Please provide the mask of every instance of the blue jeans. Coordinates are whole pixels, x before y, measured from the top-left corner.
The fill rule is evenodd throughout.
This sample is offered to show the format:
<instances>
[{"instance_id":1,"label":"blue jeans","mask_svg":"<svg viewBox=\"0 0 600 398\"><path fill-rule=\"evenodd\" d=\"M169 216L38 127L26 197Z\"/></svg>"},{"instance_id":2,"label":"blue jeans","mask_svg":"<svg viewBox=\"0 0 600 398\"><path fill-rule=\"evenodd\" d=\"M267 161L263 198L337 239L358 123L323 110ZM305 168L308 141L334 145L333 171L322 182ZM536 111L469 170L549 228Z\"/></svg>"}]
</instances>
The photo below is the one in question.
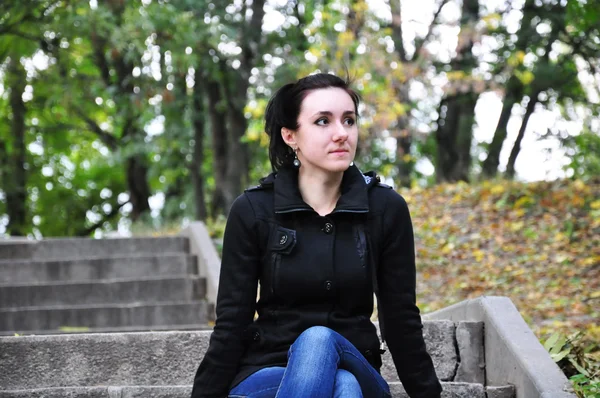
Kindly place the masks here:
<instances>
[{"instance_id":1,"label":"blue jeans","mask_svg":"<svg viewBox=\"0 0 600 398\"><path fill-rule=\"evenodd\" d=\"M261 369L244 380L230 391L229 398L330 398L334 397L353 398L363 397L370 398L378 398L391 397L389 385L350 342L338 333L326 327L316 326L308 329L299 336L289 349L287 367L271 367Z\"/></svg>"}]
</instances>

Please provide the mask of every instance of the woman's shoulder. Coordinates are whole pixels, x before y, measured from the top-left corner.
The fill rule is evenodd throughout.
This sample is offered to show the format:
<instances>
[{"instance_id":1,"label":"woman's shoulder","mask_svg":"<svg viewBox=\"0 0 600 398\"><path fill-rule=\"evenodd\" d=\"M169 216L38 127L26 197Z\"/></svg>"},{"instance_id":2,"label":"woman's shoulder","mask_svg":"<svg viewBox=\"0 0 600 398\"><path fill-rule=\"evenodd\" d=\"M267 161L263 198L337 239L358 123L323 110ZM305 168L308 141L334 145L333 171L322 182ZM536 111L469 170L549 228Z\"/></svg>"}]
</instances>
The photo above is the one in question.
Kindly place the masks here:
<instances>
[{"instance_id":1,"label":"woman's shoulder","mask_svg":"<svg viewBox=\"0 0 600 398\"><path fill-rule=\"evenodd\" d=\"M368 172L363 174L368 187L371 207L376 211L384 211L388 206L397 207L407 207L406 201L403 196L399 193L390 185L381 182L381 178L374 172Z\"/></svg>"},{"instance_id":2,"label":"woman's shoulder","mask_svg":"<svg viewBox=\"0 0 600 398\"><path fill-rule=\"evenodd\" d=\"M275 174L273 173L265 177L260 179L258 185L252 186L245 189L243 193L238 196L234 201L232 208L236 208L236 210L247 211L251 209L256 218L265 218L272 212L273 202L273 182L275 178Z\"/></svg>"}]
</instances>

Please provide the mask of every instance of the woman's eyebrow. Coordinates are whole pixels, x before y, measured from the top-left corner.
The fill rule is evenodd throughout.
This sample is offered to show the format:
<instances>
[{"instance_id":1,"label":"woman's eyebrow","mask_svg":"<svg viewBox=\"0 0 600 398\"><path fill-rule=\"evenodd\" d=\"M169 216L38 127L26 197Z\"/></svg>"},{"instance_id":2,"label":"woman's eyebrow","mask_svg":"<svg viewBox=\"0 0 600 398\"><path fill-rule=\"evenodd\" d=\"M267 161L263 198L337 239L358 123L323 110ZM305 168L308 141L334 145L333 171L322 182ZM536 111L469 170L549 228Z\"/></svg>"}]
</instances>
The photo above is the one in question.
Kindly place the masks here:
<instances>
[{"instance_id":1,"label":"woman's eyebrow","mask_svg":"<svg viewBox=\"0 0 600 398\"><path fill-rule=\"evenodd\" d=\"M333 113L329 111L320 111L312 115L312 117L320 115L331 116L333 116ZM342 115L344 116L349 115L353 115L356 113L352 110L345 110Z\"/></svg>"}]
</instances>

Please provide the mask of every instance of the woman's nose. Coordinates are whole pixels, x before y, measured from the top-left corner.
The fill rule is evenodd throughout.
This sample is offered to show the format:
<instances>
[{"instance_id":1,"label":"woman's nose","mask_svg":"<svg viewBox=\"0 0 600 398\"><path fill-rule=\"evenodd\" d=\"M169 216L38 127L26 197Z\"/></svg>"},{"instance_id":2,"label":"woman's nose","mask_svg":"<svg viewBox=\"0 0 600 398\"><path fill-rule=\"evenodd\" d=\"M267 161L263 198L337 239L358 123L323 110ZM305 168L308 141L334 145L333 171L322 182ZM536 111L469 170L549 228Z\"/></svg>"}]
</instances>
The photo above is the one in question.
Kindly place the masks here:
<instances>
[{"instance_id":1,"label":"woman's nose","mask_svg":"<svg viewBox=\"0 0 600 398\"><path fill-rule=\"evenodd\" d=\"M341 123L336 123L336 127L335 138L344 140L348 138L349 132L347 131L347 127L345 126Z\"/></svg>"}]
</instances>

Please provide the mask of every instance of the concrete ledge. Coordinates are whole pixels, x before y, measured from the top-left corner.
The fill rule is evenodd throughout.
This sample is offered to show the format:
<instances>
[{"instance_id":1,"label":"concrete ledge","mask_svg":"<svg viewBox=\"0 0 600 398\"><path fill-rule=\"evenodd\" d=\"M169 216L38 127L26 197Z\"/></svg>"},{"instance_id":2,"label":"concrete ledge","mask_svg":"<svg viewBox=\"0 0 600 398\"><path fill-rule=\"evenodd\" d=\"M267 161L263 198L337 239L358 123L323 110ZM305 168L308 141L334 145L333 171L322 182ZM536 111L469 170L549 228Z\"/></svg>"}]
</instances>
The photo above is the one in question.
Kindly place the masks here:
<instances>
[{"instance_id":1,"label":"concrete ledge","mask_svg":"<svg viewBox=\"0 0 600 398\"><path fill-rule=\"evenodd\" d=\"M124 280L118 279L81 282L60 282L28 284L0 285L0 308L5 309L27 307L36 307L70 305L74 303L78 305L121 304L145 302L146 303L156 303L157 299L164 301L190 301L203 299L205 294L205 282L204 278L182 276L174 278L156 277L131 280Z\"/></svg>"},{"instance_id":2,"label":"concrete ledge","mask_svg":"<svg viewBox=\"0 0 600 398\"><path fill-rule=\"evenodd\" d=\"M453 381L456 370L458 360L455 345L455 324L450 321L438 321L436 322L424 322L423 333L426 344L427 350L431 357L435 367L438 378L443 381ZM395 365L388 349L382 357L383 364L381 370L382 376L387 380L392 382L399 381Z\"/></svg>"},{"instance_id":3,"label":"concrete ledge","mask_svg":"<svg viewBox=\"0 0 600 398\"><path fill-rule=\"evenodd\" d=\"M486 398L485 389L483 385L479 384L448 382L441 382L443 390L440 398ZM390 383L390 390L394 398L409 398L409 396L400 382L396 382L394 383Z\"/></svg>"},{"instance_id":4,"label":"concrete ledge","mask_svg":"<svg viewBox=\"0 0 600 398\"><path fill-rule=\"evenodd\" d=\"M191 382L200 361L208 347L211 331L199 331L195 332L162 332L94 334L6 337L0 337L0 386L8 390L70 386L127 385L185 385ZM439 350L439 353L431 352L438 374L442 374L442 370L449 362L452 369L456 369L456 359L453 334L447 335L439 341L430 341L454 329L451 322L424 322L424 328L428 350ZM394 369L383 376L394 382L396 372L388 355L384 360L384 369Z\"/></svg>"},{"instance_id":5,"label":"concrete ledge","mask_svg":"<svg viewBox=\"0 0 600 398\"><path fill-rule=\"evenodd\" d=\"M489 385L486 389L486 398L514 398L516 395L514 386L491 387Z\"/></svg>"},{"instance_id":6,"label":"concrete ledge","mask_svg":"<svg viewBox=\"0 0 600 398\"><path fill-rule=\"evenodd\" d=\"M73 260L0 260L0 283L50 282L67 280L72 281L83 281L116 278L129 278L144 277L149 275L162 276L189 275L187 274L197 273L192 265L197 259L186 253L180 254L162 254L107 256Z\"/></svg>"},{"instance_id":7,"label":"concrete ledge","mask_svg":"<svg viewBox=\"0 0 600 398\"><path fill-rule=\"evenodd\" d=\"M425 315L424 319L433 320L472 321L484 323L484 338L486 369L486 386L493 386L515 385L517 398L545 397L560 398L571 398L575 397L569 381L552 359L525 322L509 298L488 296L462 302L435 312Z\"/></svg>"},{"instance_id":8,"label":"concrete ledge","mask_svg":"<svg viewBox=\"0 0 600 398\"><path fill-rule=\"evenodd\" d=\"M191 385L137 386L130 386L98 387L67 387L0 391L0 397L5 398L125 398L189 398L191 391ZM484 387L480 385L464 383L442 383L443 390L442 398L486 398L485 394ZM408 396L399 382L391 382L390 389L394 398L408 398ZM191 374L189 378L193 378L193 374Z\"/></svg>"},{"instance_id":9,"label":"concrete ledge","mask_svg":"<svg viewBox=\"0 0 600 398\"><path fill-rule=\"evenodd\" d=\"M106 252L113 255L126 254L155 253L160 254L189 252L189 243L187 237L174 237L146 238L114 238L100 239L78 238L61 238L57 239L49 238L38 241L23 241L0 244L0 259L6 260L13 259L27 259L50 260L73 259L106 256Z\"/></svg>"},{"instance_id":10,"label":"concrete ledge","mask_svg":"<svg viewBox=\"0 0 600 398\"><path fill-rule=\"evenodd\" d=\"M485 369L486 367L483 338L484 339L483 331L484 327L483 322L461 322L457 324L456 333L456 337L459 359L459 363L454 381L459 382L463 382L485 384Z\"/></svg>"},{"instance_id":11,"label":"concrete ledge","mask_svg":"<svg viewBox=\"0 0 600 398\"><path fill-rule=\"evenodd\" d=\"M189 226L182 231L182 235L189 239L190 253L196 256L198 261L198 274L206 279L206 298L211 304L215 305L217 296L221 261L212 240L204 223L199 221L189 223ZM214 313L212 317L214 320Z\"/></svg>"},{"instance_id":12,"label":"concrete ledge","mask_svg":"<svg viewBox=\"0 0 600 398\"><path fill-rule=\"evenodd\" d=\"M208 302L204 301L136 303L121 305L103 305L48 307L34 307L0 310L0 331L23 333L36 330L54 330L69 327L79 328L80 327L99 328L137 326L145 326L149 328L162 325L193 324L207 323Z\"/></svg>"}]
</instances>

